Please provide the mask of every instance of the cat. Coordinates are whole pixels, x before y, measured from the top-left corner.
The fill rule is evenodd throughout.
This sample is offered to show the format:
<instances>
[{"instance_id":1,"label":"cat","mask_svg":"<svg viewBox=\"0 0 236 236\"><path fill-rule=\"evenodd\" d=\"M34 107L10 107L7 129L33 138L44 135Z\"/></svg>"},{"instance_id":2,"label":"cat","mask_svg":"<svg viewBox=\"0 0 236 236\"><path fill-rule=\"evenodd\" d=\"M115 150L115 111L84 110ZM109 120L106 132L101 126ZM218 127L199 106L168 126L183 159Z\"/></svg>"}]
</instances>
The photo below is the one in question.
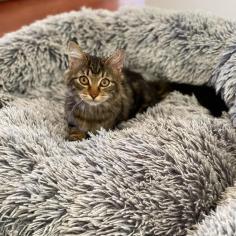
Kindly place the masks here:
<instances>
[{"instance_id":1,"label":"cat","mask_svg":"<svg viewBox=\"0 0 236 236\"><path fill-rule=\"evenodd\" d=\"M155 105L168 95L171 91L177 91L189 95L194 94L200 104L208 109L213 116L220 116L223 110L228 110L220 96L215 94L214 89L206 86L197 86L186 84L181 84L173 82L168 82L167 79L156 81L147 81L139 74L123 68L124 62L124 51L118 50L107 58L101 58L89 55L83 51L76 42L70 41L68 45L68 55L69 67L65 74L65 79L67 87L65 106L65 115L68 126L68 131L67 140L72 141L81 140L88 137L88 132L94 133L101 128L108 130L115 127L121 122L133 117L139 112L144 112L147 108Z\"/></svg>"},{"instance_id":2,"label":"cat","mask_svg":"<svg viewBox=\"0 0 236 236\"><path fill-rule=\"evenodd\" d=\"M65 106L65 115L68 126L68 134L67 139L71 141L81 140L87 137L89 132L93 133L102 128L107 130L112 129L119 123L133 117L136 113L145 111L149 106L153 106L166 96L166 92L164 86L156 82L148 82L143 79L141 75L123 69L124 61L124 51L120 50L115 51L109 58L101 58L89 55L83 51L75 41L68 42L68 69L65 74L65 79L67 87Z\"/></svg>"}]
</instances>

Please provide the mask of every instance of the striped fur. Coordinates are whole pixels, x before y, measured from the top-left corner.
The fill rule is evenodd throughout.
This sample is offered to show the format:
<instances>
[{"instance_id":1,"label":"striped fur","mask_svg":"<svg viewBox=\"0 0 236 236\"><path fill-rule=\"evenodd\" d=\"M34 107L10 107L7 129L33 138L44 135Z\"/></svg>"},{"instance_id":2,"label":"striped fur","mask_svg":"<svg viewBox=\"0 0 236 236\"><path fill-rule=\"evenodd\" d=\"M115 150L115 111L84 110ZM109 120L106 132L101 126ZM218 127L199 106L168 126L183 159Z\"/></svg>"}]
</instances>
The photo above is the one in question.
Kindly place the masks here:
<instances>
[{"instance_id":1,"label":"striped fur","mask_svg":"<svg viewBox=\"0 0 236 236\"><path fill-rule=\"evenodd\" d=\"M120 71L122 61L119 61L121 56L118 51L109 58L100 58L83 53L79 47L74 42L71 49L69 49L69 69L66 73L67 90L65 106L65 113L68 126L68 139L73 141L84 138L86 137L88 132L93 132L93 133L102 128L107 129L112 129L119 123L132 117L138 112L143 111L149 106L156 104L161 98L159 91L162 91L159 85L159 81L154 87L153 83L145 81L141 76L135 73L127 71ZM104 78L109 80L110 82L109 86L105 87L100 86L101 82ZM84 85L81 83L80 78L85 78L88 84ZM95 93L96 97L92 98Z\"/></svg>"}]
</instances>

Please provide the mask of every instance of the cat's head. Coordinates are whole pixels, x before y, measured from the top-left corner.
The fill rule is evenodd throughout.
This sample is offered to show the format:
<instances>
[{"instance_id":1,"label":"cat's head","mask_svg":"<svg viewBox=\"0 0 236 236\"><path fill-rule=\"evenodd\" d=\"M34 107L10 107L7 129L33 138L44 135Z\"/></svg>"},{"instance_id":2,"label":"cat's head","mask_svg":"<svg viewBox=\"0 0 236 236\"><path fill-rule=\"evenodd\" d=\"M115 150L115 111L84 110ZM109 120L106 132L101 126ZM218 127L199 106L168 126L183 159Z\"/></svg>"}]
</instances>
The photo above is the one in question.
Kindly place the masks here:
<instances>
[{"instance_id":1,"label":"cat's head","mask_svg":"<svg viewBox=\"0 0 236 236\"><path fill-rule=\"evenodd\" d=\"M116 98L119 94L119 90L123 79L122 71L124 60L124 52L120 50L115 51L110 57L106 58L99 58L88 54L83 52L77 43L70 41L68 44L68 52L69 67L66 78L68 86L72 86L77 95L85 102L91 105L97 105Z\"/></svg>"}]
</instances>

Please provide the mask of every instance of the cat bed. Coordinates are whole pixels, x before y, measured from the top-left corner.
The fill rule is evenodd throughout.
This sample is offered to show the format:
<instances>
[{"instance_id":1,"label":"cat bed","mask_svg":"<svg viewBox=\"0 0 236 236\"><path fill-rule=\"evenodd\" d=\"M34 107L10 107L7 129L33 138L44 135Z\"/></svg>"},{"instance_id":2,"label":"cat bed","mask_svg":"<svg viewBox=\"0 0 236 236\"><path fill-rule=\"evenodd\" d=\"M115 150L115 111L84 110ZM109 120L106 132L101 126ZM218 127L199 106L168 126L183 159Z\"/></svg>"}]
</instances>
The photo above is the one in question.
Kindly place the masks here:
<instances>
[{"instance_id":1,"label":"cat bed","mask_svg":"<svg viewBox=\"0 0 236 236\"><path fill-rule=\"evenodd\" d=\"M0 39L0 222L0 235L6 236L67 235L167 235L171 236L190 235L208 236L225 235L236 235L236 191L233 187L236 173L236 137L232 122L234 121L235 79L236 24L231 21L213 16L196 13L173 12L147 8L142 9L126 8L115 12L88 9L57 15L35 23L18 31L6 35ZM79 142L65 142L65 124L63 111L64 93L63 73L68 64L65 54L65 45L70 38L77 38L81 48L90 53L96 53L100 56L106 56L116 48L123 48L126 52L126 66L130 69L144 74L146 79L157 79L163 76L175 81L196 84L208 83L220 93L230 110L219 118L212 117L206 109L200 106L194 96L188 96L175 92L170 94L165 100L129 121L122 123L119 129L107 132L103 130L89 139Z\"/></svg>"}]
</instances>

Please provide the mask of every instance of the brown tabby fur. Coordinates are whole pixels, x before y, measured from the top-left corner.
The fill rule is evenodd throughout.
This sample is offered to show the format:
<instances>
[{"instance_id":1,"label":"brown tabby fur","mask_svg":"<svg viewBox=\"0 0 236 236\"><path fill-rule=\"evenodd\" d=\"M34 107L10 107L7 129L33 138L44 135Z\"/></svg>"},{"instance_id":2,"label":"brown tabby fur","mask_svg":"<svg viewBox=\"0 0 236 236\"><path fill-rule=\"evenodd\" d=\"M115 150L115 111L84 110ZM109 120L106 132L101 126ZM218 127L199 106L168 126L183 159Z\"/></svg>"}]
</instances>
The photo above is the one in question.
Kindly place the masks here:
<instances>
[{"instance_id":1,"label":"brown tabby fur","mask_svg":"<svg viewBox=\"0 0 236 236\"><path fill-rule=\"evenodd\" d=\"M65 77L67 88L65 107L65 113L68 124L68 139L72 141L76 140L80 140L87 137L88 132L94 133L101 128L108 130L113 128L119 123L132 117L138 112L143 112L147 107L152 106L161 100L166 93L165 87L158 82L147 82L138 74L126 70L122 70L124 56L122 51L116 51L110 58L99 58L84 53L75 42L70 42L68 51L69 61L69 67ZM110 86L103 88L99 82L102 78L107 78L110 82ZM81 84L78 79L85 76L90 82L86 85Z\"/></svg>"},{"instance_id":2,"label":"brown tabby fur","mask_svg":"<svg viewBox=\"0 0 236 236\"><path fill-rule=\"evenodd\" d=\"M153 82L149 82L144 80L141 75L127 70L123 70L124 53L120 50L116 51L113 55L108 58L98 58L84 53L76 43L71 41L68 48L69 64L69 68L65 74L65 78L67 86L66 100L65 105L65 113L68 126L68 134L67 138L70 140L80 140L87 137L88 132L94 133L101 128L107 129L112 129L119 123L135 116L136 113L145 111L147 107L155 105L169 93L173 91L178 91L184 94L190 95L194 94L200 104L208 109L212 115L217 117L221 116L222 111L227 111L227 108L220 96L215 93L214 89L206 86L197 86L163 81ZM86 86L77 81L82 75L91 80ZM110 86L106 87L100 86L101 80L107 78L110 82Z\"/></svg>"}]
</instances>

